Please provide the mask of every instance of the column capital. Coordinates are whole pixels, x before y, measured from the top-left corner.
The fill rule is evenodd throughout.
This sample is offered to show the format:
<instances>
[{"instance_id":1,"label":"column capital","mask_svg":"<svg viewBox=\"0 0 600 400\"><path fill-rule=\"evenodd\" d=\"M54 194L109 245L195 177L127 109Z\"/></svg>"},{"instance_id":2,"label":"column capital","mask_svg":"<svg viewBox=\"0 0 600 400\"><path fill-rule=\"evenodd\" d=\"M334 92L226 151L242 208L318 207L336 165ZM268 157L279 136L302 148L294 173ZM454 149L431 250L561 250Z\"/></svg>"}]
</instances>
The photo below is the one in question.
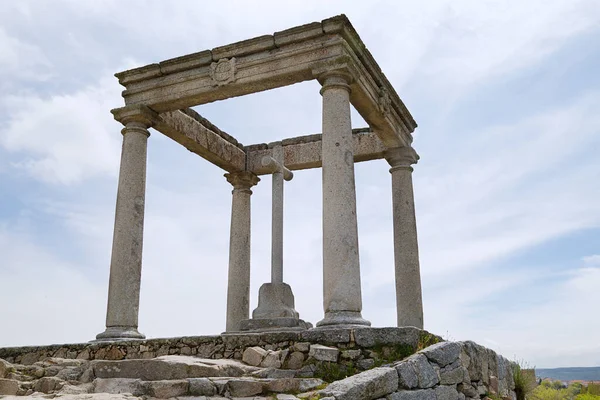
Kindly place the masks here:
<instances>
[{"instance_id":1,"label":"column capital","mask_svg":"<svg viewBox=\"0 0 600 400\"><path fill-rule=\"evenodd\" d=\"M251 187L256 185L261 179L255 174L249 171L240 171L224 174L224 175L227 180L234 188L234 190L250 190Z\"/></svg>"},{"instance_id":2,"label":"column capital","mask_svg":"<svg viewBox=\"0 0 600 400\"><path fill-rule=\"evenodd\" d=\"M350 85L356 81L356 77L359 75L356 67L350 62L343 62L335 65L328 65L317 68L313 70L313 74L322 86L320 93L323 94L324 90L331 88L338 87L344 88L350 92Z\"/></svg>"},{"instance_id":3,"label":"column capital","mask_svg":"<svg viewBox=\"0 0 600 400\"><path fill-rule=\"evenodd\" d=\"M404 168L412 170L411 164L416 164L420 158L414 149L410 146L400 146L402 147L389 148L385 150L384 155L385 158L391 166L392 168L390 172L398 168Z\"/></svg>"},{"instance_id":4,"label":"column capital","mask_svg":"<svg viewBox=\"0 0 600 400\"><path fill-rule=\"evenodd\" d=\"M124 125L135 124L142 128L148 128L154 125L154 124L158 119L158 114L147 106L141 105L129 105L124 107L113 109L111 112L116 120L120 122Z\"/></svg>"}]
</instances>

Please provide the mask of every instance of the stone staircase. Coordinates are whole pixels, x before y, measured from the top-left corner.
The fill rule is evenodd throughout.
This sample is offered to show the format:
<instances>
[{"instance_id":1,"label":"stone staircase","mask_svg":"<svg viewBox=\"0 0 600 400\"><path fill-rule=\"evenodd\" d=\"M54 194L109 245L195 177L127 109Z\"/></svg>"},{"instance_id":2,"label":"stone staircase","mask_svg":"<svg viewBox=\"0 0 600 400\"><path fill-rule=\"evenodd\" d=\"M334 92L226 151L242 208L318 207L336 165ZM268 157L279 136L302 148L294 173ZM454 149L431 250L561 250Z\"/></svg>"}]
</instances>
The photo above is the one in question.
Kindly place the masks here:
<instances>
[{"instance_id":1,"label":"stone staircase","mask_svg":"<svg viewBox=\"0 0 600 400\"><path fill-rule=\"evenodd\" d=\"M149 359L115 360L95 360L91 361L59 359L55 358L25 366L9 364L0 360L6 378L0 380L0 395L35 398L87 399L182 398L186 399L219 398L264 398L293 399L297 398L294 394L304 393L304 397L310 397L313 391L323 388L325 384L321 379L296 377L298 370L287 370L249 366L239 361L228 359L205 359L188 356L177 356L173 355Z\"/></svg>"}]
</instances>

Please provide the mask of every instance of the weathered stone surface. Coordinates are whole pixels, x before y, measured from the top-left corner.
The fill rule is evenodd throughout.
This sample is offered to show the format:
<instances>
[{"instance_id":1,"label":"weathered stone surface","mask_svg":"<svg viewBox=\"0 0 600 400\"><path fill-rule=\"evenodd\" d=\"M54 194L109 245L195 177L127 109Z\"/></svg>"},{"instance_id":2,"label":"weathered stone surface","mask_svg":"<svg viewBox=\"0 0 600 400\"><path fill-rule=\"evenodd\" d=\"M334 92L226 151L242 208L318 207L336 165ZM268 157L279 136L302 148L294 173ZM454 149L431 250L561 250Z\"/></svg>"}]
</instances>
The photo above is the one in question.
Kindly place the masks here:
<instances>
[{"instance_id":1,"label":"weathered stone surface","mask_svg":"<svg viewBox=\"0 0 600 400\"><path fill-rule=\"evenodd\" d=\"M435 388L435 392L436 398L438 400L458 400L459 396L459 394L455 387L453 386L440 385Z\"/></svg>"},{"instance_id":2,"label":"weathered stone surface","mask_svg":"<svg viewBox=\"0 0 600 400\"><path fill-rule=\"evenodd\" d=\"M465 395L466 397L477 398L479 397L479 394L476 387L475 387L469 383L464 383L464 382L457 385L457 390Z\"/></svg>"},{"instance_id":3,"label":"weathered stone surface","mask_svg":"<svg viewBox=\"0 0 600 400\"><path fill-rule=\"evenodd\" d=\"M428 362L427 357L422 354L417 354L408 358L406 361L412 365L417 376L419 382L418 387L423 389L430 388L434 386L439 383L439 379L438 374L430 363Z\"/></svg>"},{"instance_id":4,"label":"weathered stone surface","mask_svg":"<svg viewBox=\"0 0 600 400\"><path fill-rule=\"evenodd\" d=\"M281 359L281 353L278 351L274 351L276 352L269 351L261 363L260 366L264 368L274 368L276 369L281 368L282 364Z\"/></svg>"},{"instance_id":5,"label":"weathered stone surface","mask_svg":"<svg viewBox=\"0 0 600 400\"><path fill-rule=\"evenodd\" d=\"M490 376L489 389L491 394L498 394L499 392L499 382L497 377L495 376Z\"/></svg>"},{"instance_id":6,"label":"weathered stone surface","mask_svg":"<svg viewBox=\"0 0 600 400\"><path fill-rule=\"evenodd\" d=\"M361 356L362 352L361 350L345 350L341 352L341 358L343 359L352 360L356 360Z\"/></svg>"},{"instance_id":7,"label":"weathered stone surface","mask_svg":"<svg viewBox=\"0 0 600 400\"><path fill-rule=\"evenodd\" d=\"M396 364L395 367L398 374L399 380L399 387L406 389L412 389L418 387L419 383L418 377L415 371L413 364L407 361L403 361Z\"/></svg>"},{"instance_id":8,"label":"weathered stone surface","mask_svg":"<svg viewBox=\"0 0 600 400\"><path fill-rule=\"evenodd\" d=\"M309 330L301 332L301 336L302 340L312 343L316 343L326 345L336 345L340 343L350 343L350 329L336 328L338 329Z\"/></svg>"},{"instance_id":9,"label":"weathered stone surface","mask_svg":"<svg viewBox=\"0 0 600 400\"><path fill-rule=\"evenodd\" d=\"M242 361L247 364L254 366L259 366L267 354L267 351L260 347L248 347L244 352L242 357Z\"/></svg>"},{"instance_id":10,"label":"weathered stone surface","mask_svg":"<svg viewBox=\"0 0 600 400\"><path fill-rule=\"evenodd\" d=\"M310 348L310 343L308 342L300 342L294 344L293 349L298 352L308 352Z\"/></svg>"},{"instance_id":11,"label":"weathered stone surface","mask_svg":"<svg viewBox=\"0 0 600 400\"><path fill-rule=\"evenodd\" d=\"M393 393L387 397L390 400L437 400L435 392L433 389L426 389L424 390L414 390L410 391L406 390L403 390Z\"/></svg>"},{"instance_id":12,"label":"weathered stone surface","mask_svg":"<svg viewBox=\"0 0 600 400\"><path fill-rule=\"evenodd\" d=\"M304 353L297 351L295 351L290 354L285 363L284 368L293 369L299 369L302 367L304 360Z\"/></svg>"},{"instance_id":13,"label":"weathered stone surface","mask_svg":"<svg viewBox=\"0 0 600 400\"><path fill-rule=\"evenodd\" d=\"M0 395L7 395L12 396L16 395L19 389L19 386L18 381L10 379L0 378Z\"/></svg>"},{"instance_id":14,"label":"weathered stone surface","mask_svg":"<svg viewBox=\"0 0 600 400\"><path fill-rule=\"evenodd\" d=\"M205 378L188 378L189 386L189 394L193 396L212 396L216 393L216 389L213 383L209 379Z\"/></svg>"},{"instance_id":15,"label":"weathered stone surface","mask_svg":"<svg viewBox=\"0 0 600 400\"><path fill-rule=\"evenodd\" d=\"M304 392L312 390L316 388L324 383L321 379L315 378L302 379L300 378L287 378L285 379L276 379L267 383L266 389L271 392L281 393L288 392Z\"/></svg>"},{"instance_id":16,"label":"weathered stone surface","mask_svg":"<svg viewBox=\"0 0 600 400\"><path fill-rule=\"evenodd\" d=\"M232 379L227 383L227 387L230 394L234 397L245 397L254 396L262 393L263 389L263 384L257 381L246 379Z\"/></svg>"},{"instance_id":17,"label":"weathered stone surface","mask_svg":"<svg viewBox=\"0 0 600 400\"><path fill-rule=\"evenodd\" d=\"M373 359L369 358L366 359L358 360L357 365L360 369L365 370L372 368L375 364L375 362Z\"/></svg>"},{"instance_id":18,"label":"weathered stone surface","mask_svg":"<svg viewBox=\"0 0 600 400\"><path fill-rule=\"evenodd\" d=\"M334 382L324 389L318 392L325 396L334 396L336 400L372 399L376 399L391 393L398 389L398 374L394 368L380 367Z\"/></svg>"},{"instance_id":19,"label":"weathered stone surface","mask_svg":"<svg viewBox=\"0 0 600 400\"><path fill-rule=\"evenodd\" d=\"M440 367L444 367L449 364L454 363L459 357L461 351L461 347L458 343L454 342L441 342L428 347L421 351L429 360L434 362L440 366Z\"/></svg>"},{"instance_id":20,"label":"weathered stone surface","mask_svg":"<svg viewBox=\"0 0 600 400\"><path fill-rule=\"evenodd\" d=\"M357 345L363 347L373 347L379 344L395 345L404 344L408 345L416 349L421 331L420 329L409 327L405 327L403 328L358 328L354 329L354 336Z\"/></svg>"},{"instance_id":21,"label":"weathered stone surface","mask_svg":"<svg viewBox=\"0 0 600 400\"><path fill-rule=\"evenodd\" d=\"M309 356L319 361L323 361L336 362L338 361L338 357L340 352L339 349L333 347L329 347L317 344L314 344L310 346Z\"/></svg>"},{"instance_id":22,"label":"weathered stone surface","mask_svg":"<svg viewBox=\"0 0 600 400\"><path fill-rule=\"evenodd\" d=\"M463 382L465 375L466 368L462 367L458 360L440 370L440 384L444 385L448 385L457 384Z\"/></svg>"},{"instance_id":23,"label":"weathered stone surface","mask_svg":"<svg viewBox=\"0 0 600 400\"><path fill-rule=\"evenodd\" d=\"M187 380L164 380L160 381L143 382L143 384L146 389L148 394L153 397L163 399L176 397L185 395L188 391L189 384Z\"/></svg>"},{"instance_id":24,"label":"weathered stone surface","mask_svg":"<svg viewBox=\"0 0 600 400\"><path fill-rule=\"evenodd\" d=\"M59 390L65 385L64 381L56 377L44 377L35 382L34 390L38 392L49 393Z\"/></svg>"},{"instance_id":25,"label":"weathered stone surface","mask_svg":"<svg viewBox=\"0 0 600 400\"><path fill-rule=\"evenodd\" d=\"M0 359L0 379L3 378L5 378L7 374L7 370L11 367L11 364L6 361L2 359Z\"/></svg>"},{"instance_id":26,"label":"weathered stone surface","mask_svg":"<svg viewBox=\"0 0 600 400\"><path fill-rule=\"evenodd\" d=\"M129 393L135 396L139 396L143 395L145 391L141 381L142 380L136 379L119 378L113 379L103 379L99 378L94 380L93 385L93 393L105 393L114 394Z\"/></svg>"},{"instance_id":27,"label":"weathered stone surface","mask_svg":"<svg viewBox=\"0 0 600 400\"><path fill-rule=\"evenodd\" d=\"M211 360L185 356L163 356L149 360L131 360L109 361L93 361L92 365L96 377L101 378L137 378L148 381L156 380L193 378L198 377L215 377L224 376L237 377L256 370L254 367L249 367L235 360L222 359L218 360Z\"/></svg>"}]
</instances>

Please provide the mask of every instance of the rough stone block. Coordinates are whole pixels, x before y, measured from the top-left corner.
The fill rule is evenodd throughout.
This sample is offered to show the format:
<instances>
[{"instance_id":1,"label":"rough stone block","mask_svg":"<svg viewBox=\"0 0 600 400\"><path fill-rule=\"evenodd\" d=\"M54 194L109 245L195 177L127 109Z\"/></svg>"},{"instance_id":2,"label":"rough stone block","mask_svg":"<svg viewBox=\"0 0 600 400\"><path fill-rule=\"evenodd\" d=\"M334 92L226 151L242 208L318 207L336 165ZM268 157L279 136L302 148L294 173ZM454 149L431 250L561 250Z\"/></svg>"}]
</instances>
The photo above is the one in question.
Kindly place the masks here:
<instances>
[{"instance_id":1,"label":"rough stone block","mask_svg":"<svg viewBox=\"0 0 600 400\"><path fill-rule=\"evenodd\" d=\"M362 354L361 350L345 350L341 352L341 358L344 359L350 360L354 360L358 359L361 355Z\"/></svg>"},{"instance_id":2,"label":"rough stone block","mask_svg":"<svg viewBox=\"0 0 600 400\"><path fill-rule=\"evenodd\" d=\"M418 378L412 363L405 361L396 364L395 367L398 374L399 380L399 387L406 389L412 389L418 387L419 383Z\"/></svg>"},{"instance_id":3,"label":"rough stone block","mask_svg":"<svg viewBox=\"0 0 600 400\"><path fill-rule=\"evenodd\" d=\"M314 358L315 360L322 361L337 362L340 351L337 348L324 346L322 345L314 344L310 346L309 356Z\"/></svg>"},{"instance_id":4,"label":"rough stone block","mask_svg":"<svg viewBox=\"0 0 600 400\"><path fill-rule=\"evenodd\" d=\"M318 393L327 396L333 396L337 400L374 399L390 394L398 389L398 374L394 368L382 367L360 373L333 383Z\"/></svg>"},{"instance_id":5,"label":"rough stone block","mask_svg":"<svg viewBox=\"0 0 600 400\"><path fill-rule=\"evenodd\" d=\"M246 397L255 396L262 393L263 389L263 386L261 382L256 381L248 379L236 379L230 380L227 384L227 388L232 397Z\"/></svg>"},{"instance_id":6,"label":"rough stone block","mask_svg":"<svg viewBox=\"0 0 600 400\"><path fill-rule=\"evenodd\" d=\"M426 389L424 390L410 390L412 391L405 390L399 391L391 394L388 397L389 400L436 400L436 395L434 389Z\"/></svg>"},{"instance_id":7,"label":"rough stone block","mask_svg":"<svg viewBox=\"0 0 600 400\"><path fill-rule=\"evenodd\" d=\"M205 378L192 378L188 380L189 384L189 388L188 390L190 395L195 396L214 396L216 392L216 389L214 385L209 379Z\"/></svg>"},{"instance_id":8,"label":"rough stone block","mask_svg":"<svg viewBox=\"0 0 600 400\"><path fill-rule=\"evenodd\" d=\"M490 392L494 394L498 394L499 392L499 382L497 377L495 376L490 376L489 388Z\"/></svg>"},{"instance_id":9,"label":"rough stone block","mask_svg":"<svg viewBox=\"0 0 600 400\"><path fill-rule=\"evenodd\" d=\"M454 342L441 342L428 347L420 352L430 360L434 362L440 366L440 367L444 367L458 360L461 351L461 347L458 343Z\"/></svg>"},{"instance_id":10,"label":"rough stone block","mask_svg":"<svg viewBox=\"0 0 600 400\"><path fill-rule=\"evenodd\" d=\"M300 342L298 343L297 343L293 346L295 351L302 352L308 352L310 348L310 343L308 342Z\"/></svg>"},{"instance_id":11,"label":"rough stone block","mask_svg":"<svg viewBox=\"0 0 600 400\"><path fill-rule=\"evenodd\" d=\"M248 347L244 352L242 356L242 361L249 365L255 366L259 366L267 354L267 351L259 347Z\"/></svg>"},{"instance_id":12,"label":"rough stone block","mask_svg":"<svg viewBox=\"0 0 600 400\"><path fill-rule=\"evenodd\" d=\"M417 354L408 358L406 361L412 365L414 369L417 376L419 382L418 387L423 389L430 388L434 386L439 383L439 379L438 372L434 368L429 362L426 356L422 354Z\"/></svg>"},{"instance_id":13,"label":"rough stone block","mask_svg":"<svg viewBox=\"0 0 600 400\"><path fill-rule=\"evenodd\" d=\"M324 383L321 379L313 378L306 379L292 378L285 379L276 379L268 383L266 387L268 391L277 393L296 392L305 392L316 388Z\"/></svg>"},{"instance_id":14,"label":"rough stone block","mask_svg":"<svg viewBox=\"0 0 600 400\"><path fill-rule=\"evenodd\" d=\"M453 386L440 385L435 388L435 392L436 398L438 400L458 400L459 398L459 394L455 387Z\"/></svg>"},{"instance_id":15,"label":"rough stone block","mask_svg":"<svg viewBox=\"0 0 600 400\"><path fill-rule=\"evenodd\" d=\"M476 388L474 387L469 383L463 383L465 382L458 384L457 387L458 391L462 393L467 397L474 398L479 398L479 394Z\"/></svg>"},{"instance_id":16,"label":"rough stone block","mask_svg":"<svg viewBox=\"0 0 600 400\"><path fill-rule=\"evenodd\" d=\"M5 378L7 374L7 371L11 366L12 365L4 360L0 359L0 379L3 378Z\"/></svg>"},{"instance_id":17,"label":"rough stone block","mask_svg":"<svg viewBox=\"0 0 600 400\"><path fill-rule=\"evenodd\" d=\"M187 380L164 380L158 381L144 382L144 386L147 388L147 392L150 396L163 399L176 397L180 396L184 396L188 392L189 384Z\"/></svg>"},{"instance_id":18,"label":"rough stone block","mask_svg":"<svg viewBox=\"0 0 600 400\"><path fill-rule=\"evenodd\" d=\"M301 332L301 337L303 341L307 341L313 343L318 343L328 345L336 345L340 343L350 343L350 334L351 330L346 328L331 328L329 329L317 329Z\"/></svg>"},{"instance_id":19,"label":"rough stone block","mask_svg":"<svg viewBox=\"0 0 600 400\"><path fill-rule=\"evenodd\" d=\"M422 331L416 328L409 327L399 328L374 328L366 327L364 328L358 328L354 329L354 338L357 345L363 347L372 347L379 344L382 345L395 345L406 344L416 349L419 339L420 334Z\"/></svg>"},{"instance_id":20,"label":"rough stone block","mask_svg":"<svg viewBox=\"0 0 600 400\"><path fill-rule=\"evenodd\" d=\"M375 365L375 361L373 359L369 358L366 359L358 360L357 365L361 370L367 370L371 368Z\"/></svg>"},{"instance_id":21,"label":"rough stone block","mask_svg":"<svg viewBox=\"0 0 600 400\"><path fill-rule=\"evenodd\" d=\"M302 368L302 367L304 360L304 353L297 351L291 353L289 357L288 357L284 366L284 368L297 370L298 369Z\"/></svg>"},{"instance_id":22,"label":"rough stone block","mask_svg":"<svg viewBox=\"0 0 600 400\"><path fill-rule=\"evenodd\" d=\"M66 383L61 379L56 377L43 377L36 382L34 388L35 391L42 392L47 394L61 389Z\"/></svg>"},{"instance_id":23,"label":"rough stone block","mask_svg":"<svg viewBox=\"0 0 600 400\"><path fill-rule=\"evenodd\" d=\"M444 385L448 385L457 384L463 382L466 369L460 365L460 363L458 360L453 363L445 367L440 370L440 384Z\"/></svg>"},{"instance_id":24,"label":"rough stone block","mask_svg":"<svg viewBox=\"0 0 600 400\"><path fill-rule=\"evenodd\" d=\"M93 383L93 393L105 393L114 394L129 393L135 396L140 396L146 394L143 386L141 380L137 379L118 378L106 379L96 378Z\"/></svg>"},{"instance_id":25,"label":"rough stone block","mask_svg":"<svg viewBox=\"0 0 600 400\"><path fill-rule=\"evenodd\" d=\"M260 364L261 367L266 368L274 368L276 369L281 368L282 364L281 359L281 353L278 351L269 351L264 358Z\"/></svg>"},{"instance_id":26,"label":"rough stone block","mask_svg":"<svg viewBox=\"0 0 600 400\"><path fill-rule=\"evenodd\" d=\"M15 396L19 390L19 386L18 381L10 379L8 379L0 378L0 395L2 395Z\"/></svg>"}]
</instances>

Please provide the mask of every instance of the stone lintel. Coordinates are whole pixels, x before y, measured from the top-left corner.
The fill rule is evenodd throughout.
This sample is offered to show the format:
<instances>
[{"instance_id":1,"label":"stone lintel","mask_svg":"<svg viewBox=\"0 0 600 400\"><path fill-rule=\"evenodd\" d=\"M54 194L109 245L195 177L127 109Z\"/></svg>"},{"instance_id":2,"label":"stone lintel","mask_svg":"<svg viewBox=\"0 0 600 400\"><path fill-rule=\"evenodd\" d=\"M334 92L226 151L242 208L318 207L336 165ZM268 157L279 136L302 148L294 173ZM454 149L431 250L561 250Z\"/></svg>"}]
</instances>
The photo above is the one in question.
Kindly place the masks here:
<instances>
[{"instance_id":1,"label":"stone lintel","mask_svg":"<svg viewBox=\"0 0 600 400\"><path fill-rule=\"evenodd\" d=\"M214 164L229 172L235 172L244 170L246 158L244 150L240 148L238 143L228 140L222 135L225 132L218 133L203 124L195 118L180 110L158 113L158 119L153 128L159 131L175 141L179 143L192 152L199 155ZM213 128L217 128L210 124Z\"/></svg>"},{"instance_id":2,"label":"stone lintel","mask_svg":"<svg viewBox=\"0 0 600 400\"><path fill-rule=\"evenodd\" d=\"M412 133L417 125L394 89L346 17L341 15L335 17L248 40L169 60L116 74L120 81L126 88L123 95L127 104L144 104L159 112L175 110L293 84L315 78L315 71L346 63L357 71L351 86L351 102L388 148L409 145L412 140ZM215 75L214 70L217 60L220 65L219 75Z\"/></svg>"},{"instance_id":3,"label":"stone lintel","mask_svg":"<svg viewBox=\"0 0 600 400\"><path fill-rule=\"evenodd\" d=\"M290 170L300 170L321 167L321 134L317 134L282 140L282 144L284 153L284 165ZM383 158L386 148L378 137L369 128L353 129L354 155L354 162L360 162ZM248 169L258 175L265 175L270 173L267 168L262 165L261 161L264 156L272 156L272 148L266 145L254 145L245 147L247 153Z\"/></svg>"}]
</instances>

